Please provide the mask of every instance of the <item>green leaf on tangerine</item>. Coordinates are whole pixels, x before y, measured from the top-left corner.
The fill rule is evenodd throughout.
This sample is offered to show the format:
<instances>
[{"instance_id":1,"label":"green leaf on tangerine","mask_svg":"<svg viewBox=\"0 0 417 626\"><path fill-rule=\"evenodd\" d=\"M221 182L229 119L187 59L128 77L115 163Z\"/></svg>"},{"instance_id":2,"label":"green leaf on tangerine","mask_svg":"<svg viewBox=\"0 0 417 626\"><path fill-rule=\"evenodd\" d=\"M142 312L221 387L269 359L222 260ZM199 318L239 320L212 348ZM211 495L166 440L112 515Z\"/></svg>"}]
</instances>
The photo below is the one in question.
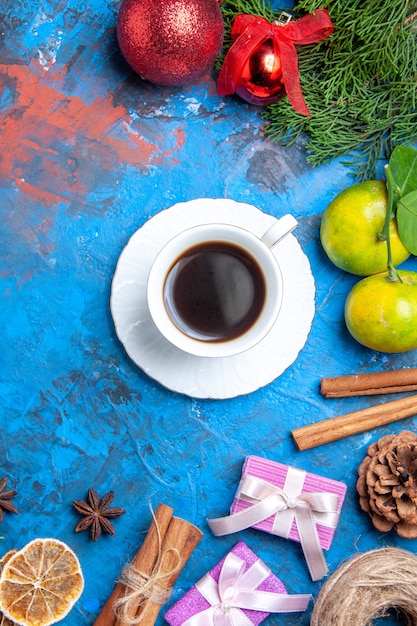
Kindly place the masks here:
<instances>
[{"instance_id":1,"label":"green leaf on tangerine","mask_svg":"<svg viewBox=\"0 0 417 626\"><path fill-rule=\"evenodd\" d=\"M407 194L398 201L396 215L399 234L401 241L411 254L417 255L417 188L415 190Z\"/></svg>"},{"instance_id":2,"label":"green leaf on tangerine","mask_svg":"<svg viewBox=\"0 0 417 626\"><path fill-rule=\"evenodd\" d=\"M402 197L417 189L417 150L411 147L405 146L397 146L392 153L389 162L389 167L396 192Z\"/></svg>"}]
</instances>

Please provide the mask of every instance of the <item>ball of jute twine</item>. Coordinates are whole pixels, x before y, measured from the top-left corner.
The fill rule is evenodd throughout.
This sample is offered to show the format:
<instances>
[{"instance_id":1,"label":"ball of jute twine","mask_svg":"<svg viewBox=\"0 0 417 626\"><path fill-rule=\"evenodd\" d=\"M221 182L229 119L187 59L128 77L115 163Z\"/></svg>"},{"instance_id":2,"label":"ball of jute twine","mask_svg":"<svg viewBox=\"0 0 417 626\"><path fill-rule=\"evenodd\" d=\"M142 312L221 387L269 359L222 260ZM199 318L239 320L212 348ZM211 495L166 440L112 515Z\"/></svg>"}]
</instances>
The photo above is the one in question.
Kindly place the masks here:
<instances>
[{"instance_id":1,"label":"ball of jute twine","mask_svg":"<svg viewBox=\"0 0 417 626\"><path fill-rule=\"evenodd\" d=\"M399 611L408 626L417 626L417 556L399 548L387 547L356 555L338 568L329 578L319 592L311 617L310 626L371 626L374 619L388 615L391 610Z\"/></svg>"}]
</instances>

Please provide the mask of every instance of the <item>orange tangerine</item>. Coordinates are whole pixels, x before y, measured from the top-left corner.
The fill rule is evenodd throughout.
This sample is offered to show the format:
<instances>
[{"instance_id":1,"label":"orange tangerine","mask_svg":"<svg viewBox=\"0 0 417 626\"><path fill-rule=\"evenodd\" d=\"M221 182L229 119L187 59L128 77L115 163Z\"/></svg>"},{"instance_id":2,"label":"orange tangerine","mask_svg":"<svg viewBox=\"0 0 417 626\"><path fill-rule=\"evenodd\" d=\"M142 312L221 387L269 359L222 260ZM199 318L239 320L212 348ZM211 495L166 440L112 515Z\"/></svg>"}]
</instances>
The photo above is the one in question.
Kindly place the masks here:
<instances>
[{"instance_id":1,"label":"orange tangerine","mask_svg":"<svg viewBox=\"0 0 417 626\"><path fill-rule=\"evenodd\" d=\"M40 538L32 541L14 554L4 562L0 578L0 609L5 617L22 626L48 626L61 620L67 615L79 598L83 590L84 582L81 566L75 553L64 543L56 539L46 538Z\"/></svg>"},{"instance_id":2,"label":"orange tangerine","mask_svg":"<svg viewBox=\"0 0 417 626\"><path fill-rule=\"evenodd\" d=\"M322 216L320 231L320 237L322 245L328 257L338 267L355 275L366 276L382 272L387 269L388 258L387 243L379 238L385 222L387 210L387 192L385 182L370 180L350 186L337 195L327 207ZM399 238L396 219L392 219L390 225L390 240L393 266L398 266L409 257L409 253Z\"/></svg>"},{"instance_id":3,"label":"orange tangerine","mask_svg":"<svg viewBox=\"0 0 417 626\"><path fill-rule=\"evenodd\" d=\"M360 343L372 349L383 352L404 352L417 348L417 272L402 270L396 270L402 282L389 280L387 272L363 278L355 285L348 295L345 305L345 319L347 327L352 336Z\"/></svg>"}]
</instances>

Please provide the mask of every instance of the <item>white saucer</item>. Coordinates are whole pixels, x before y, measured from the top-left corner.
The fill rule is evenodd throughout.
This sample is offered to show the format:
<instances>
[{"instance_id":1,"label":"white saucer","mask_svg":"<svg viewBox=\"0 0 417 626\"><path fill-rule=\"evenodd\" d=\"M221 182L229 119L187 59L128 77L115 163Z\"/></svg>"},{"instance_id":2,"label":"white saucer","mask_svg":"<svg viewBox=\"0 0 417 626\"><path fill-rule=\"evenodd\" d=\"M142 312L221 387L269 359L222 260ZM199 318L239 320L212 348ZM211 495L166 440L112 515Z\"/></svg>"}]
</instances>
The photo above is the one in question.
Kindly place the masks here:
<instances>
[{"instance_id":1,"label":"white saucer","mask_svg":"<svg viewBox=\"0 0 417 626\"><path fill-rule=\"evenodd\" d=\"M225 222L241 226L261 236L276 219L251 205L225 199L212 199L204 198L176 204L152 217L133 235L120 255L112 282L111 297L111 310L118 336L131 359L149 376L171 390L196 398L226 399L249 393L270 383L285 371L295 360L306 342L314 315L315 286L309 262L294 235L290 234L275 248L274 253L279 261L283 276L284 292L282 307L276 323L268 334L258 345L239 355L223 358L205 358L189 355L176 348L161 336L150 317L146 300L146 286L148 273L152 262L162 245L183 229L202 223Z\"/></svg>"}]
</instances>

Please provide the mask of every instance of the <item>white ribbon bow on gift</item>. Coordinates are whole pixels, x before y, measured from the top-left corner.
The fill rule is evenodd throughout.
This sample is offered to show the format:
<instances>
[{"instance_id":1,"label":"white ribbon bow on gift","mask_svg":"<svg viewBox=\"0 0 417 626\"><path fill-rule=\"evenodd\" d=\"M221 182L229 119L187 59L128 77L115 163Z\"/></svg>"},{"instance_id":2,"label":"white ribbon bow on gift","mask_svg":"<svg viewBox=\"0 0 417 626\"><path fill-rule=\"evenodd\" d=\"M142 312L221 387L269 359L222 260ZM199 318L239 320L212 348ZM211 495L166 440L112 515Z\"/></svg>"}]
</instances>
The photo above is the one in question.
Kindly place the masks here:
<instances>
[{"instance_id":1,"label":"white ribbon bow on gift","mask_svg":"<svg viewBox=\"0 0 417 626\"><path fill-rule=\"evenodd\" d=\"M208 520L208 524L215 535L227 535L250 527L274 515L272 534L288 538L295 518L300 541L310 573L312 580L319 580L329 571L321 546L316 525L318 523L335 529L339 518L337 494L325 492L302 492L306 472L290 466L282 489L262 479L249 475L245 476L240 484L235 498L250 502L252 506L225 517Z\"/></svg>"},{"instance_id":2,"label":"white ribbon bow on gift","mask_svg":"<svg viewBox=\"0 0 417 626\"><path fill-rule=\"evenodd\" d=\"M184 622L182 626L253 626L253 622L246 616L242 609L258 611L269 613L290 612L300 612L307 609L311 596L308 594L291 595L256 590L271 573L268 567L259 559L245 571L246 564L244 560L232 552L229 552L224 561L217 584L209 573L196 583L196 587L210 605L210 607L192 616Z\"/></svg>"}]
</instances>

